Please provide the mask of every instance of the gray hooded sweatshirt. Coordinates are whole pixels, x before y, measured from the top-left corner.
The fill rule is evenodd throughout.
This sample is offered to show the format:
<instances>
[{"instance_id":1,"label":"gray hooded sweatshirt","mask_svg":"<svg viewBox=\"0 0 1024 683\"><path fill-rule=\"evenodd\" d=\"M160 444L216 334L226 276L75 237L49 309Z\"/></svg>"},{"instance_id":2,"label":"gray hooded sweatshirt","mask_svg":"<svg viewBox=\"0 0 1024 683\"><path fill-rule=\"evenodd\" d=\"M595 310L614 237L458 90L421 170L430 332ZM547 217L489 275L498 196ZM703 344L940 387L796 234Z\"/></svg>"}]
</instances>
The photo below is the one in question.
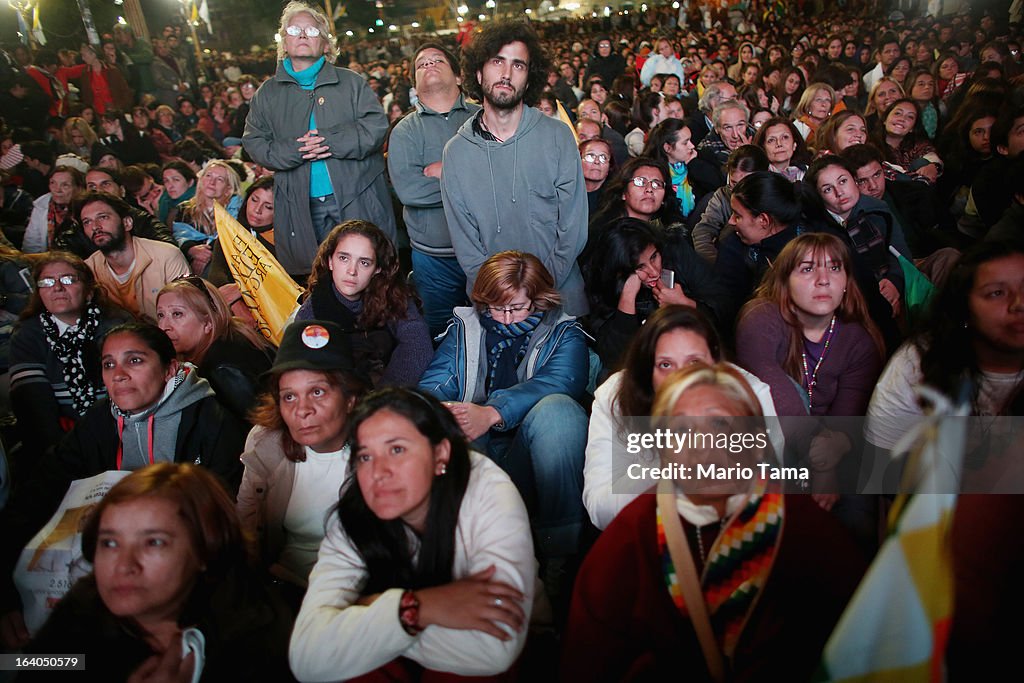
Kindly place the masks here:
<instances>
[{"instance_id":1,"label":"gray hooded sweatshirt","mask_svg":"<svg viewBox=\"0 0 1024 683\"><path fill-rule=\"evenodd\" d=\"M122 445L122 469L131 470L141 469L153 462L174 462L176 441L183 409L215 393L207 381L197 375L195 367L184 363L176 375L168 380L163 393L155 405L145 410L132 414L123 411L111 401L111 413L119 425ZM151 431L152 435L153 451L151 455L149 447Z\"/></svg>"},{"instance_id":2,"label":"gray hooded sweatshirt","mask_svg":"<svg viewBox=\"0 0 1024 683\"><path fill-rule=\"evenodd\" d=\"M573 134L565 123L546 116L536 109L524 106L521 120L515 134L504 142L499 142L480 128L479 115L466 121L444 148L441 186L442 200L456 257L467 276L467 287L470 292L479 269L490 255L506 250L519 250L536 255L550 272L563 298L563 307L567 314L579 316L588 313L583 280L576 260L586 244L588 207L580 157Z\"/></svg>"}]
</instances>

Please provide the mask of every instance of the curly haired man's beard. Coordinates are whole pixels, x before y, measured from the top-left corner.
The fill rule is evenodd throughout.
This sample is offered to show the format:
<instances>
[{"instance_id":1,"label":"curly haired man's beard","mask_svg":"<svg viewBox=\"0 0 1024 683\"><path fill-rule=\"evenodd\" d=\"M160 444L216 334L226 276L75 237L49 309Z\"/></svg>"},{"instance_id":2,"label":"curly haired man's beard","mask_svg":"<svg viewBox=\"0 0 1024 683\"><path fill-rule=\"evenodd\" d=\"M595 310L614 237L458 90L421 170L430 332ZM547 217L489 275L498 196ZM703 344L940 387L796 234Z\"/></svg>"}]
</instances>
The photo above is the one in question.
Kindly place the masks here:
<instances>
[{"instance_id":1,"label":"curly haired man's beard","mask_svg":"<svg viewBox=\"0 0 1024 683\"><path fill-rule=\"evenodd\" d=\"M483 94L485 99L489 104L498 109L514 109L523 101L525 94L525 88L518 90L514 89L510 91L503 90L495 92L495 86L502 83L499 81L485 88ZM511 85L506 82L505 85Z\"/></svg>"}]
</instances>

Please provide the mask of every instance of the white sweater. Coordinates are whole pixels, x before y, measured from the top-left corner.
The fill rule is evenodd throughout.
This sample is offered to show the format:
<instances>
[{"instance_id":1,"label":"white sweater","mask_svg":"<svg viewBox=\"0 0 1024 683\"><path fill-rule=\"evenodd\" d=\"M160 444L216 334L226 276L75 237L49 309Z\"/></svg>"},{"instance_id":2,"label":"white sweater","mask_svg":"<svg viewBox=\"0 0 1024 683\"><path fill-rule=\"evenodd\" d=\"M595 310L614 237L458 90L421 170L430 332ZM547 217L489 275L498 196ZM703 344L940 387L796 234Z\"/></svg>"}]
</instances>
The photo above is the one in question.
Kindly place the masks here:
<instances>
[{"instance_id":1,"label":"white sweater","mask_svg":"<svg viewBox=\"0 0 1024 683\"><path fill-rule=\"evenodd\" d=\"M624 444L614 445L618 439L616 423L620 413L616 404L624 373L620 371L612 375L596 390L589 427L584 474L583 502L594 525L601 529L606 528L618 513L641 494L651 488L652 482L629 478L625 473L631 463L624 458L613 459L613 452L626 454ZM776 412L769 386L755 376L737 366L729 364L743 375L759 400L764 416L775 416ZM770 426L769 438L780 460L785 445L781 430ZM633 462L649 465L656 464L654 454L642 453L634 456Z\"/></svg>"},{"instance_id":2,"label":"white sweater","mask_svg":"<svg viewBox=\"0 0 1024 683\"><path fill-rule=\"evenodd\" d=\"M403 587L387 589L369 606L354 605L366 580L364 563L333 514L292 633L289 651L290 666L299 682L346 680L374 670L399 657L406 657L431 670L470 676L494 675L506 671L516 661L526 641L526 627L504 642L484 632L429 626L417 636L410 636L401 626L397 611ZM528 515L518 491L503 470L481 454L471 453L472 471L458 517L453 577L457 580L496 565L495 580L511 584L525 595L523 606L528 624L537 587L537 570Z\"/></svg>"}]
</instances>

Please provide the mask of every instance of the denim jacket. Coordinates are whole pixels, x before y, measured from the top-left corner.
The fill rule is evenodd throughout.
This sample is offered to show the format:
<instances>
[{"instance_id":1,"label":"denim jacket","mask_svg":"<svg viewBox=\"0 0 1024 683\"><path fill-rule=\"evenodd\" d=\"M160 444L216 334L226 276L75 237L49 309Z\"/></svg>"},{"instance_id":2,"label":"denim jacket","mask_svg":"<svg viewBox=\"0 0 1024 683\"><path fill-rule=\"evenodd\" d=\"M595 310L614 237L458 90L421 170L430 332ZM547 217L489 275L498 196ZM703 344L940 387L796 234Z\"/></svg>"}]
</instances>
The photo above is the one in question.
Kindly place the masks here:
<instances>
[{"instance_id":1,"label":"denim jacket","mask_svg":"<svg viewBox=\"0 0 1024 683\"><path fill-rule=\"evenodd\" d=\"M589 358L585 334L574 318L557 309L547 312L530 339L526 355L518 369L519 384L484 395L483 389L487 363L484 330L477 311L471 307L458 307L441 343L420 381L419 387L441 400L469 402L494 407L502 417L502 423L494 428L498 431L514 430L533 407L544 397L554 394L565 394L577 400L583 395L589 379Z\"/></svg>"}]
</instances>

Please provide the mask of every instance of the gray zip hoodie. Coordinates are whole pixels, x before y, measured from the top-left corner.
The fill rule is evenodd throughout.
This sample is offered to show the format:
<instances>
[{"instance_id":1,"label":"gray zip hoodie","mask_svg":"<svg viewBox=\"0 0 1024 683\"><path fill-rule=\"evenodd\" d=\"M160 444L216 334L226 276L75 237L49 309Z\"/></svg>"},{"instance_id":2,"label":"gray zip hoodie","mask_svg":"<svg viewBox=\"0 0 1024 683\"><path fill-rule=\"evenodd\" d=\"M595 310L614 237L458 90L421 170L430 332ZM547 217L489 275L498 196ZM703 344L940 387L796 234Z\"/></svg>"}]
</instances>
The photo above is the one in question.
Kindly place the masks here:
<instances>
[{"instance_id":1,"label":"gray zip hoodie","mask_svg":"<svg viewBox=\"0 0 1024 683\"><path fill-rule=\"evenodd\" d=\"M121 410L111 400L111 413L118 422L122 447L122 469L131 470L141 469L152 462L174 462L176 440L183 409L215 393L207 381L197 375L195 367L188 364L182 364L178 373L167 381L164 391L157 403L146 410L131 414ZM151 431L153 447L151 459L149 445Z\"/></svg>"},{"instance_id":2,"label":"gray zip hoodie","mask_svg":"<svg viewBox=\"0 0 1024 683\"><path fill-rule=\"evenodd\" d=\"M455 254L467 277L467 288L471 291L479 268L490 255L507 250L519 250L536 255L551 273L563 298L563 307L568 315L584 315L587 311L583 280L576 261L587 241L587 200L580 158L572 133L563 122L546 116L534 108L524 106L521 120L515 134L503 143L479 129L479 115L466 121L444 148L441 187L442 199Z\"/></svg>"}]
</instances>

